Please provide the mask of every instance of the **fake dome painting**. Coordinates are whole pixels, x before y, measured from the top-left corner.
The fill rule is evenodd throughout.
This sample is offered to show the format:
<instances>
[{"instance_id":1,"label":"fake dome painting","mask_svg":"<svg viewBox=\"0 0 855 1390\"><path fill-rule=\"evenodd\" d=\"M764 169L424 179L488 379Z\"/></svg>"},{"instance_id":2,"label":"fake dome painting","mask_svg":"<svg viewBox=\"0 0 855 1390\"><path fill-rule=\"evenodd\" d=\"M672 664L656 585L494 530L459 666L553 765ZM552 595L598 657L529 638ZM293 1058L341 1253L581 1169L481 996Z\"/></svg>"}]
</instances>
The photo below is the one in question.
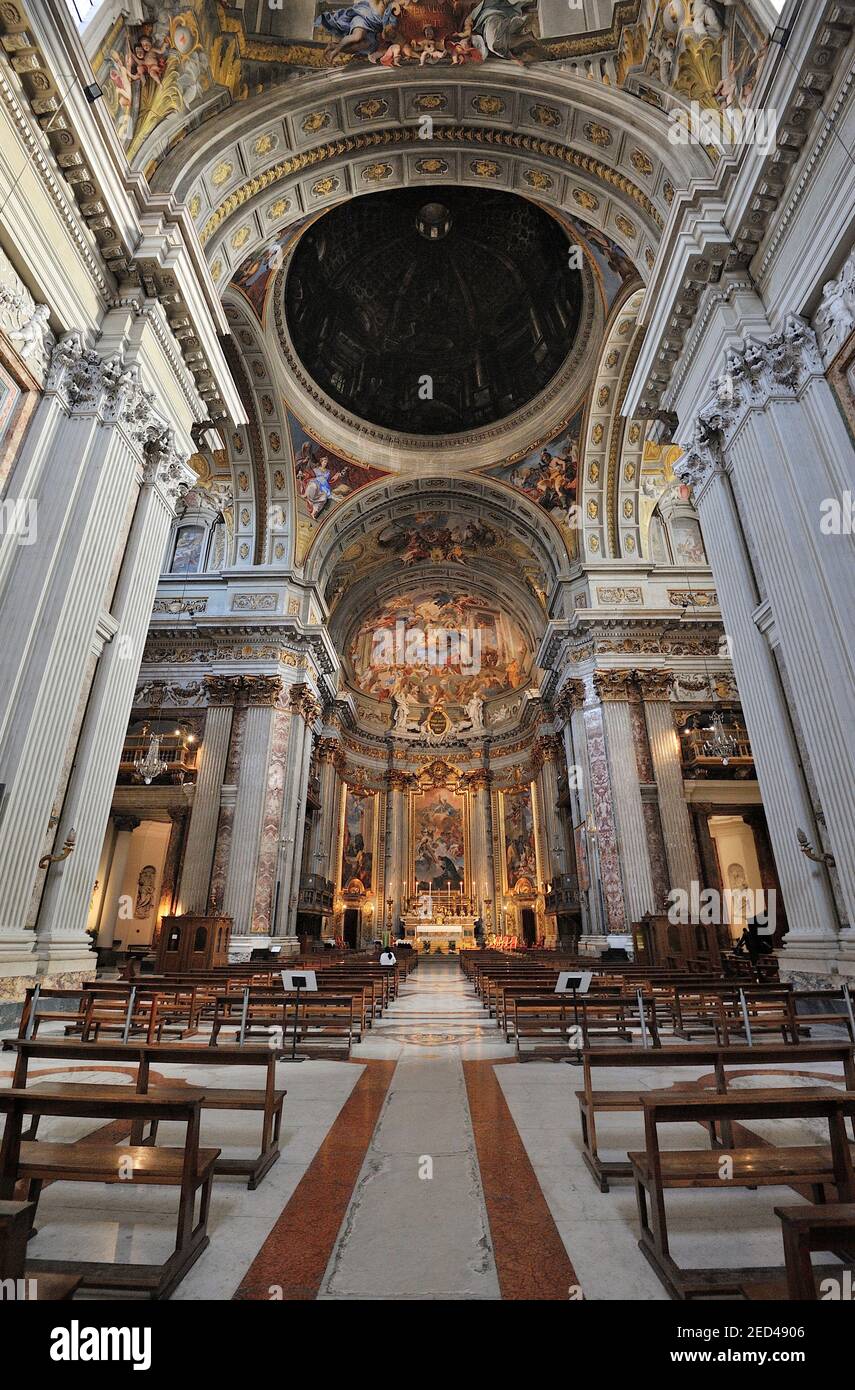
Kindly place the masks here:
<instances>
[{"instance_id":1,"label":"fake dome painting","mask_svg":"<svg viewBox=\"0 0 855 1390\"><path fill-rule=\"evenodd\" d=\"M284 288L285 319L296 356L322 392L357 417L381 427L429 436L462 432L504 420L537 396L559 371L575 342L583 293L580 273L573 268L568 234L556 220L536 204L510 193L444 186L392 191L348 201L311 223L294 250Z\"/></svg>"}]
</instances>

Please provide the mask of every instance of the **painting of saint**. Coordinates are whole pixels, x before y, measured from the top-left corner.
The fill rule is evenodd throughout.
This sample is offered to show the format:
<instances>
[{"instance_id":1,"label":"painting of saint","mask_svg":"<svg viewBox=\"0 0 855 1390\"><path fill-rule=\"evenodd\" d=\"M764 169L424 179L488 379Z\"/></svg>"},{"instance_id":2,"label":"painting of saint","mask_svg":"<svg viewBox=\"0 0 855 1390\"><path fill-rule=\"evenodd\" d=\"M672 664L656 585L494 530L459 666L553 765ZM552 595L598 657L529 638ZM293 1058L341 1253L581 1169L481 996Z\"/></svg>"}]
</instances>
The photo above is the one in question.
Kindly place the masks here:
<instances>
[{"instance_id":1,"label":"painting of saint","mask_svg":"<svg viewBox=\"0 0 855 1390\"><path fill-rule=\"evenodd\" d=\"M524 880L535 890L537 883L537 872L534 818L530 790L504 796L504 835L507 890L511 893Z\"/></svg>"},{"instance_id":2,"label":"painting of saint","mask_svg":"<svg viewBox=\"0 0 855 1390\"><path fill-rule=\"evenodd\" d=\"M194 573L198 571L200 564L202 547L205 530L200 526L183 526L178 529L170 573Z\"/></svg>"},{"instance_id":3,"label":"painting of saint","mask_svg":"<svg viewBox=\"0 0 855 1390\"><path fill-rule=\"evenodd\" d=\"M372 839L374 807L374 797L356 797L347 791L341 865L341 886L343 890L358 884L367 892L371 892L373 864Z\"/></svg>"},{"instance_id":4,"label":"painting of saint","mask_svg":"<svg viewBox=\"0 0 855 1390\"><path fill-rule=\"evenodd\" d=\"M385 476L383 470L344 459L308 435L296 419L289 415L291 437L294 454L295 479L298 498L298 562L305 552L316 526L339 504L361 488Z\"/></svg>"},{"instance_id":5,"label":"painting of saint","mask_svg":"<svg viewBox=\"0 0 855 1390\"><path fill-rule=\"evenodd\" d=\"M707 561L706 554L701 535L699 524L691 519L681 518L671 522L671 532L676 564L705 565Z\"/></svg>"},{"instance_id":6,"label":"painting of saint","mask_svg":"<svg viewBox=\"0 0 855 1390\"><path fill-rule=\"evenodd\" d=\"M233 283L250 302L259 320L263 321L265 300L272 278L284 262L293 244L310 219L302 218L291 224L259 251L253 253L243 262L233 277Z\"/></svg>"},{"instance_id":7,"label":"painting of saint","mask_svg":"<svg viewBox=\"0 0 855 1390\"><path fill-rule=\"evenodd\" d=\"M462 795L443 788L432 788L416 795L414 811L414 868L415 888L417 892L430 891L435 894L447 889L453 893L465 891L465 825Z\"/></svg>"}]
</instances>

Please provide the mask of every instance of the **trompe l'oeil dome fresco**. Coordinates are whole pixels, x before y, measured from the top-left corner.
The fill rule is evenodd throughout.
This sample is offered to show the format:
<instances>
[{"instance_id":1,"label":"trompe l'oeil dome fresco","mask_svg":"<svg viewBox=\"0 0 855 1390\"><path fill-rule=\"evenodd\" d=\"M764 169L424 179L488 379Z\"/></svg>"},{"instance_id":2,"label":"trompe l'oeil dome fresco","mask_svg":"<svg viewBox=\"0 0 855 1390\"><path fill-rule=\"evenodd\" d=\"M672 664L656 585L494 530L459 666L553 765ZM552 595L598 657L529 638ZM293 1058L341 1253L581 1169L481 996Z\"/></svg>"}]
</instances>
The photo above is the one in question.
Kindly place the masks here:
<instances>
[{"instance_id":1,"label":"trompe l'oeil dome fresco","mask_svg":"<svg viewBox=\"0 0 855 1390\"><path fill-rule=\"evenodd\" d=\"M334 208L310 226L295 248L284 287L286 320L296 354L321 390L357 417L382 427L424 435L448 434L488 425L505 418L534 398L552 379L572 348L578 325L582 290L579 272L572 268L567 232L543 209L513 194L453 187L428 187L371 195Z\"/></svg>"}]
</instances>

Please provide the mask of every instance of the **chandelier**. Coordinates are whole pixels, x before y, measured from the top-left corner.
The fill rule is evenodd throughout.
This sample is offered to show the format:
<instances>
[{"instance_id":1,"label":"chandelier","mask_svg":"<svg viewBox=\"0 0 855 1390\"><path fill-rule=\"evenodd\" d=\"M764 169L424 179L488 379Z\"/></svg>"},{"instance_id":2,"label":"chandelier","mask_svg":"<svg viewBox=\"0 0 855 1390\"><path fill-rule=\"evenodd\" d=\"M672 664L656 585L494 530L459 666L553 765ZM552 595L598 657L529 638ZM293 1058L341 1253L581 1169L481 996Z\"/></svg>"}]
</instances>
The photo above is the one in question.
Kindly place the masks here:
<instances>
[{"instance_id":1,"label":"chandelier","mask_svg":"<svg viewBox=\"0 0 855 1390\"><path fill-rule=\"evenodd\" d=\"M160 755L160 736L151 731L149 744L145 752L138 750L134 758L134 768L139 777L148 785L157 777L167 770L168 764ZM145 725L142 732L143 738L149 731L149 725Z\"/></svg>"},{"instance_id":2,"label":"chandelier","mask_svg":"<svg viewBox=\"0 0 855 1390\"><path fill-rule=\"evenodd\" d=\"M710 735L702 744L702 750L703 756L720 760L724 766L727 766L731 757L735 756L738 751L738 746L734 738L726 732L719 710L713 709L708 728Z\"/></svg>"}]
</instances>

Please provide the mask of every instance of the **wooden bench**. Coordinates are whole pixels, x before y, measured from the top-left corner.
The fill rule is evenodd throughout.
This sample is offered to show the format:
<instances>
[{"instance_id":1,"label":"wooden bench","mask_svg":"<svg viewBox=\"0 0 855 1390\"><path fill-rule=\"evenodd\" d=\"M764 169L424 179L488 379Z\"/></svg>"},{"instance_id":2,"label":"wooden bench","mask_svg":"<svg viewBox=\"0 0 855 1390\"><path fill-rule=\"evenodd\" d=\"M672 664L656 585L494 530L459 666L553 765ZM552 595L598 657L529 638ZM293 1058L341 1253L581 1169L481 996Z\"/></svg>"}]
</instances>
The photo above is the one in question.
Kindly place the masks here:
<instances>
[{"instance_id":1,"label":"wooden bench","mask_svg":"<svg viewBox=\"0 0 855 1390\"><path fill-rule=\"evenodd\" d=\"M618 1037L631 1045L633 1038L633 1029L641 1029L640 1017L644 1019L644 1026L653 1048L659 1045L654 1002L650 999L641 999L641 1017L638 1002L634 997L599 998L592 996L579 997L574 1003L572 996L551 994L530 996L515 996L513 1000L514 1020L513 1029L518 1060L558 1060L578 1062L581 1049L595 1036Z\"/></svg>"},{"instance_id":2,"label":"wooden bench","mask_svg":"<svg viewBox=\"0 0 855 1390\"><path fill-rule=\"evenodd\" d=\"M789 1065L796 1061L808 1067L815 1063L840 1063L846 1090L855 1091L855 1049L848 1043L803 1042L797 1045L777 1043L754 1046L738 1043L724 1047L706 1044L670 1045L661 1049L614 1047L586 1048L583 1052L583 1090L577 1091L583 1140L583 1159L602 1191L608 1192L610 1180L633 1177L629 1160L604 1160L599 1156L596 1120L597 1113L641 1112L644 1092L632 1089L594 1090L593 1072L600 1069L709 1067L715 1072L715 1090L725 1095L729 1088L727 1068L739 1066L773 1066ZM678 1089L697 1095L697 1086L687 1082ZM723 1139L729 1143L729 1129L725 1122ZM716 1143L716 1132L712 1130L709 1137Z\"/></svg>"},{"instance_id":3,"label":"wooden bench","mask_svg":"<svg viewBox=\"0 0 855 1390\"><path fill-rule=\"evenodd\" d=\"M855 1094L807 1089L755 1091L748 1095L673 1096L665 1092L643 1094L646 1151L630 1152L641 1231L639 1246L673 1299L681 1300L701 1295L738 1294L746 1283L767 1282L781 1272L773 1268L681 1268L670 1255L664 1193L670 1189L701 1189L727 1191L735 1187L788 1186L811 1189L816 1201L824 1200L826 1186L835 1187L838 1202L855 1201L853 1154L845 1129L845 1119L855 1116ZM720 1150L661 1150L658 1127L667 1124L741 1122L754 1119L770 1121L781 1119L822 1119L828 1124L829 1142L780 1146L756 1143Z\"/></svg>"},{"instance_id":4,"label":"wooden bench","mask_svg":"<svg viewBox=\"0 0 855 1390\"><path fill-rule=\"evenodd\" d=\"M252 1036L269 1035L272 1029L281 1029L284 1053L290 1054L296 1028L297 1051L301 1056L349 1059L354 1036L354 1003L352 995L304 994L298 1000L296 995L280 992L249 991L249 995L239 994L218 995L209 1042L211 1048L217 1047L220 1033L225 1027L234 1029L240 1047Z\"/></svg>"},{"instance_id":5,"label":"wooden bench","mask_svg":"<svg viewBox=\"0 0 855 1390\"><path fill-rule=\"evenodd\" d=\"M206 1044L86 1043L71 1039L40 1038L29 1040L7 1040L4 1047L18 1054L11 1086L36 1095L48 1092L70 1096L93 1093L119 1099L129 1094L182 1098L188 1088L179 1078L150 1084L151 1065L201 1066L212 1069L237 1066L264 1069L264 1087L234 1088L204 1084L203 1110L230 1110L262 1113L262 1134L259 1155L251 1159L218 1157L215 1169L217 1174L248 1176L248 1189L254 1190L280 1156L279 1142L285 1089L276 1089L275 1062L283 1056L283 1048L225 1045L213 1050ZM137 1067L135 1087L104 1083L40 1082L28 1087L28 1069L31 1059L54 1060L71 1063L91 1061L120 1063ZM153 1142L157 1133L156 1121L145 1138L140 1127L131 1136L135 1143ZM37 1116L24 1138L35 1139L38 1122Z\"/></svg>"},{"instance_id":6,"label":"wooden bench","mask_svg":"<svg viewBox=\"0 0 855 1390\"><path fill-rule=\"evenodd\" d=\"M0 1201L0 1302L19 1301L69 1301L80 1284L80 1275L43 1274L38 1278L26 1262L26 1249L32 1230L35 1208L32 1202Z\"/></svg>"},{"instance_id":7,"label":"wooden bench","mask_svg":"<svg viewBox=\"0 0 855 1390\"><path fill-rule=\"evenodd\" d=\"M34 1278L54 1274L80 1276L82 1288L133 1291L155 1299L167 1298L208 1245L207 1223L214 1166L221 1150L199 1147L201 1097L191 1093L183 1100L156 1098L132 1094L123 1098L105 1097L97 1085L86 1094L72 1096L47 1092L37 1093L16 1089L0 1091L0 1114L7 1116L0 1153L0 1199L13 1200L17 1182L26 1180L35 1211L44 1181L176 1186L180 1189L175 1248L162 1264L105 1263L74 1260L30 1260L28 1266ZM24 1119L49 1117L141 1122L166 1120L186 1125L184 1147L159 1147L152 1145L27 1141L22 1138ZM199 1196L199 1219L194 1223L197 1192Z\"/></svg>"}]
</instances>

